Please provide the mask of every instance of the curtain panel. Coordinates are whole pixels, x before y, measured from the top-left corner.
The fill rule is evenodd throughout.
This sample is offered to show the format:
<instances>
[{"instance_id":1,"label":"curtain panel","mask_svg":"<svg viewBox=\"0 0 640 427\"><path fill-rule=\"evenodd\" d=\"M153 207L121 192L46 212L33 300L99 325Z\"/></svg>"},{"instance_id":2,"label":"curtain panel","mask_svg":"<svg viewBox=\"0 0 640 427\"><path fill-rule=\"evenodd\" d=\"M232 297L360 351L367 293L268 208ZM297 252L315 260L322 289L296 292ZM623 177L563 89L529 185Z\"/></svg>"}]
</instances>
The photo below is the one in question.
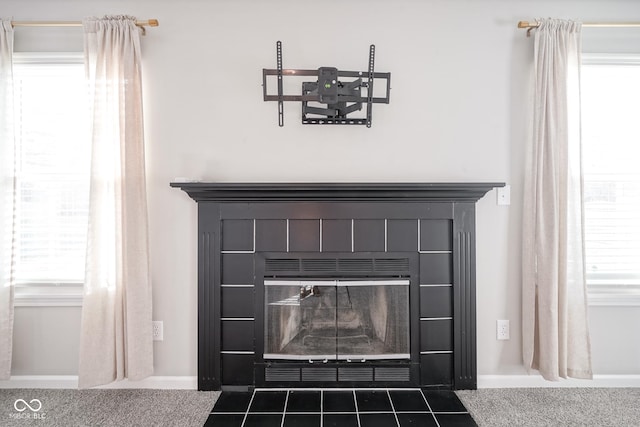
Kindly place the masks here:
<instances>
[{"instance_id":1,"label":"curtain panel","mask_svg":"<svg viewBox=\"0 0 640 427\"><path fill-rule=\"evenodd\" d=\"M537 369L545 379L557 381L561 378L592 378L590 342L587 321L587 307L585 273L580 126L580 81L581 23L554 19L542 19L535 32L534 49L534 84L532 133L525 172L523 232L522 298L523 322L523 358L526 369Z\"/></svg>"},{"instance_id":2,"label":"curtain panel","mask_svg":"<svg viewBox=\"0 0 640 427\"><path fill-rule=\"evenodd\" d=\"M141 76L140 30L135 24L135 18L126 16L114 16L101 19L91 18L83 20L85 40L85 61L90 90L92 113L92 147L89 224L83 306L82 311L79 368L79 388L91 387L122 379L139 380L153 374L152 301L149 261Z\"/></svg>"},{"instance_id":3,"label":"curtain panel","mask_svg":"<svg viewBox=\"0 0 640 427\"><path fill-rule=\"evenodd\" d=\"M14 258L15 188L15 140L13 130L13 80L12 67L13 45L13 29L10 20L0 20L0 380L9 379L11 369L13 324L14 312L13 308L14 280L13 272Z\"/></svg>"}]
</instances>

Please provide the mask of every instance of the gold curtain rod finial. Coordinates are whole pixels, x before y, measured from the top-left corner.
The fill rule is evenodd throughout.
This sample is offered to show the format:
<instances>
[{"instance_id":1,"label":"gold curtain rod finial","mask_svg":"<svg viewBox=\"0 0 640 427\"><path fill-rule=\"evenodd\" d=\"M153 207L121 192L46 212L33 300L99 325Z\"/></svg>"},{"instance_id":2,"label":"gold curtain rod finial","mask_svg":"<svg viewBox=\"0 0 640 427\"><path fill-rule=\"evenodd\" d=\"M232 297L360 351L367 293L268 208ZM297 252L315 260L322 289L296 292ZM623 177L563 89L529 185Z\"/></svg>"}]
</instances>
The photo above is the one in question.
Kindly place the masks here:
<instances>
[{"instance_id":1,"label":"gold curtain rod finial","mask_svg":"<svg viewBox=\"0 0 640 427\"><path fill-rule=\"evenodd\" d=\"M518 24L518 28L521 29L530 29L539 27L540 23L535 21L519 21Z\"/></svg>"},{"instance_id":2,"label":"gold curtain rod finial","mask_svg":"<svg viewBox=\"0 0 640 427\"><path fill-rule=\"evenodd\" d=\"M159 25L159 21L156 19L149 19L148 22L149 26L154 27L160 26Z\"/></svg>"}]
</instances>

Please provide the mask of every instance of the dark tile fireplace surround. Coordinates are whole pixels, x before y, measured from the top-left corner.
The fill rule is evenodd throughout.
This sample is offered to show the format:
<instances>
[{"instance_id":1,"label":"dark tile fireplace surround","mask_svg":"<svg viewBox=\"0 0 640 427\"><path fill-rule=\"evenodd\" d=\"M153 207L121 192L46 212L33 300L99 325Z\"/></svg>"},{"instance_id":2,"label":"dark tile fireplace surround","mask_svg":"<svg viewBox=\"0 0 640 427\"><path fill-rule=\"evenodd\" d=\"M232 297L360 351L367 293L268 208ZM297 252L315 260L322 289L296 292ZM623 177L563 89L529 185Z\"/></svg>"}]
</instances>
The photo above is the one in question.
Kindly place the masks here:
<instances>
[{"instance_id":1,"label":"dark tile fireplace surround","mask_svg":"<svg viewBox=\"0 0 640 427\"><path fill-rule=\"evenodd\" d=\"M475 225L475 203L490 190L505 183L260 183L225 183L183 182L170 184L181 189L198 203L198 386L199 390L242 389L257 387L425 387L437 389L476 389Z\"/></svg>"}]
</instances>

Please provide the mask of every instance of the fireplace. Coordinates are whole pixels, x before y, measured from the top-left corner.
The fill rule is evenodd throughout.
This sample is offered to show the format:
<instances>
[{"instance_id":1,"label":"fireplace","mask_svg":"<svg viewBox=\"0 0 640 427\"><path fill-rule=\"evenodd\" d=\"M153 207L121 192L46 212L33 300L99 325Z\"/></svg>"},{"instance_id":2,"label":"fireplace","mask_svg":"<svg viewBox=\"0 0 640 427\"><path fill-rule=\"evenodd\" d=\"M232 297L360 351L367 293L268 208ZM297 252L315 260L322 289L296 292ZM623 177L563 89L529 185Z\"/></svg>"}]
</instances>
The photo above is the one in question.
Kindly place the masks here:
<instances>
[{"instance_id":1,"label":"fireplace","mask_svg":"<svg viewBox=\"0 0 640 427\"><path fill-rule=\"evenodd\" d=\"M198 202L198 382L200 390L263 387L391 387L415 386L453 389L476 388L475 295L475 202L492 188L505 185L501 183L432 184L254 184L174 183Z\"/></svg>"}]
</instances>

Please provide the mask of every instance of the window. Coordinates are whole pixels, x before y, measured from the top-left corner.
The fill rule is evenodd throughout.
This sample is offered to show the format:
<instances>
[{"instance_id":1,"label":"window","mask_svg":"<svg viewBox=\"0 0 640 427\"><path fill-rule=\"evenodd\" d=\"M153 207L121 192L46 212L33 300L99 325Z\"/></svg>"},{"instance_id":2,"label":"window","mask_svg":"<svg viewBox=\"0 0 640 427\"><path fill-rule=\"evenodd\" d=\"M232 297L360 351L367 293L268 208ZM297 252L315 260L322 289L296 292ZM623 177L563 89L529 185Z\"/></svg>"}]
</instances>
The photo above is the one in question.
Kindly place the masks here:
<instances>
[{"instance_id":1,"label":"window","mask_svg":"<svg viewBox=\"0 0 640 427\"><path fill-rule=\"evenodd\" d=\"M82 290L88 221L88 208L90 153L87 87L85 81L83 58L81 54L30 54L14 55L15 125L18 157L16 175L17 190L16 253L15 273L16 283L16 303L21 304L51 305L79 303Z\"/></svg>"},{"instance_id":2,"label":"window","mask_svg":"<svg viewBox=\"0 0 640 427\"><path fill-rule=\"evenodd\" d=\"M586 259L587 280L591 303L622 304L640 304L640 166L640 68L640 56L584 55L582 71L582 137L583 145Z\"/></svg>"}]
</instances>

